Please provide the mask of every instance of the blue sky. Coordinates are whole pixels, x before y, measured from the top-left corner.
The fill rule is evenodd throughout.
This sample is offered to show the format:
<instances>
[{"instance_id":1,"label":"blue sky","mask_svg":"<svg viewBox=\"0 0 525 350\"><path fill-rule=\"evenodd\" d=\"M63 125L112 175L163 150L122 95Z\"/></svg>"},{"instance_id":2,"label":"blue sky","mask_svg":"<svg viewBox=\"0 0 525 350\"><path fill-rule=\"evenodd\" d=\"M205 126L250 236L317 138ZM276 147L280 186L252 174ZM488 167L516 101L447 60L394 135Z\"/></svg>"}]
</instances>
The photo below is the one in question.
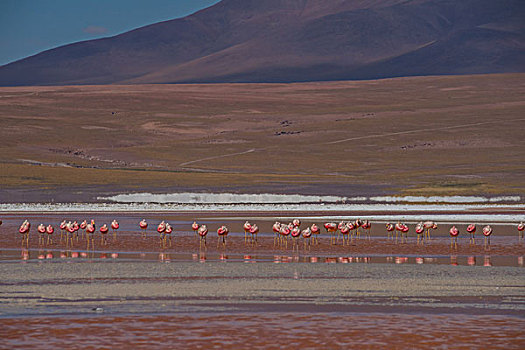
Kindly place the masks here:
<instances>
[{"instance_id":1,"label":"blue sky","mask_svg":"<svg viewBox=\"0 0 525 350\"><path fill-rule=\"evenodd\" d=\"M40 52L55 47L79 41L111 36L152 23L182 17L219 2L219 0L0 0L0 65L8 63Z\"/></svg>"}]
</instances>

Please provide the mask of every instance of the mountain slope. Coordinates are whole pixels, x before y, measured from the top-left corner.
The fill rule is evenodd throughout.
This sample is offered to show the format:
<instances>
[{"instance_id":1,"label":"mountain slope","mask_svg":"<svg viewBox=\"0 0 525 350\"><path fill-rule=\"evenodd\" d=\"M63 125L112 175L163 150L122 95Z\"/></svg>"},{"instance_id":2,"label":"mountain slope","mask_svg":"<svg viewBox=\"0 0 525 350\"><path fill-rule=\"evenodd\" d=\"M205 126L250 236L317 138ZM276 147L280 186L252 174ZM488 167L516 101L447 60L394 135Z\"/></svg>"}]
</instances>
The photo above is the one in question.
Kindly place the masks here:
<instances>
[{"instance_id":1,"label":"mountain slope","mask_svg":"<svg viewBox=\"0 0 525 350\"><path fill-rule=\"evenodd\" d=\"M187 17L146 26L114 37L77 43L49 50L28 58L0 67L0 85L52 85L77 84L212 82L273 82L362 79L415 75L525 72L525 2L518 0L312 0L224 0L216 5Z\"/></svg>"}]
</instances>

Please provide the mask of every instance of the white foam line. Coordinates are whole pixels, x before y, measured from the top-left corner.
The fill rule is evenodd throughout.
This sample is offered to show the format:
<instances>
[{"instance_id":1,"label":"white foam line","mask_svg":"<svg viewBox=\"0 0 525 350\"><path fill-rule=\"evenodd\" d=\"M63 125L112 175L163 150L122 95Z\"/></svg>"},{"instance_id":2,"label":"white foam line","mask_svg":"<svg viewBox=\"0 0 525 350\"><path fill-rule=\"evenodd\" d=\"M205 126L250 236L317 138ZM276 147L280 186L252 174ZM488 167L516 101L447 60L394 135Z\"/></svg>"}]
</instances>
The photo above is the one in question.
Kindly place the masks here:
<instances>
[{"instance_id":1,"label":"white foam line","mask_svg":"<svg viewBox=\"0 0 525 350\"><path fill-rule=\"evenodd\" d=\"M197 193L185 192L183 193L162 193L158 194L146 193L128 193L105 197L98 197L99 200L118 203L162 203L185 204L270 204L278 203L283 204L306 203L324 203L328 204L341 203L354 203L373 202L390 204L393 203L426 203L430 204L434 203L451 204L498 203L507 203L511 202L518 203L522 200L520 196L504 196L494 197L472 196L383 196L361 197L326 196L312 195L288 194L273 194L269 193L259 194L212 193Z\"/></svg>"},{"instance_id":2,"label":"white foam line","mask_svg":"<svg viewBox=\"0 0 525 350\"><path fill-rule=\"evenodd\" d=\"M133 193L123 194L107 197L99 197L98 200L109 201L119 203L152 203L195 204L240 204L244 203L253 204L267 204L280 203L284 204L291 203L303 203L326 202L333 203L345 201L347 197L329 196L319 196L292 194L288 195L280 194L245 194L223 193L187 193L168 193L162 194L140 193Z\"/></svg>"}]
</instances>

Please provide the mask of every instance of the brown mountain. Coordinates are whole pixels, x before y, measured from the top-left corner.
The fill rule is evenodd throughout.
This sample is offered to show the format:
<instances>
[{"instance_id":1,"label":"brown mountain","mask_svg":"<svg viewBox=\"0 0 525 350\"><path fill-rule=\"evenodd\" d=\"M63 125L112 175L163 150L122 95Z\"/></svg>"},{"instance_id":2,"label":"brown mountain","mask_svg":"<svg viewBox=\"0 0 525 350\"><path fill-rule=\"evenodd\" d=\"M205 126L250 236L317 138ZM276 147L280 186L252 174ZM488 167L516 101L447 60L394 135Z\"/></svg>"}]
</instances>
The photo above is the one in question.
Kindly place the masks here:
<instances>
[{"instance_id":1,"label":"brown mountain","mask_svg":"<svg viewBox=\"0 0 525 350\"><path fill-rule=\"evenodd\" d=\"M521 0L224 0L218 4L187 17L154 24L108 38L75 43L49 50L28 58L0 67L0 85L46 85L136 83L239 82L277 82L364 79L419 75L525 72L525 2Z\"/></svg>"}]
</instances>

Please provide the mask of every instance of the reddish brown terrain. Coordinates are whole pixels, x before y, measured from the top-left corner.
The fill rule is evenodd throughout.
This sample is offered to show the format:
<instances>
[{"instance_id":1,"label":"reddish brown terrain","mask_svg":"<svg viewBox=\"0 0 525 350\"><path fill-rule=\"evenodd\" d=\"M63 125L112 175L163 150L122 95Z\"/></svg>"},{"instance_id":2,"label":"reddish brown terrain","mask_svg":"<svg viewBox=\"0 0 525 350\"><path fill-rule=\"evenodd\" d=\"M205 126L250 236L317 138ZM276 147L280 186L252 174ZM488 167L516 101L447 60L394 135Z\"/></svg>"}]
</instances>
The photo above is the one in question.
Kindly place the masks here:
<instances>
[{"instance_id":1,"label":"reddish brown terrain","mask_svg":"<svg viewBox=\"0 0 525 350\"><path fill-rule=\"evenodd\" d=\"M524 75L513 75L402 78L372 81L283 84L169 85L28 87L0 88L0 201L94 201L97 196L123 192L164 192L197 191L258 193L262 192L351 195L397 194L440 195L525 195L525 145L522 131L525 127Z\"/></svg>"}]
</instances>

